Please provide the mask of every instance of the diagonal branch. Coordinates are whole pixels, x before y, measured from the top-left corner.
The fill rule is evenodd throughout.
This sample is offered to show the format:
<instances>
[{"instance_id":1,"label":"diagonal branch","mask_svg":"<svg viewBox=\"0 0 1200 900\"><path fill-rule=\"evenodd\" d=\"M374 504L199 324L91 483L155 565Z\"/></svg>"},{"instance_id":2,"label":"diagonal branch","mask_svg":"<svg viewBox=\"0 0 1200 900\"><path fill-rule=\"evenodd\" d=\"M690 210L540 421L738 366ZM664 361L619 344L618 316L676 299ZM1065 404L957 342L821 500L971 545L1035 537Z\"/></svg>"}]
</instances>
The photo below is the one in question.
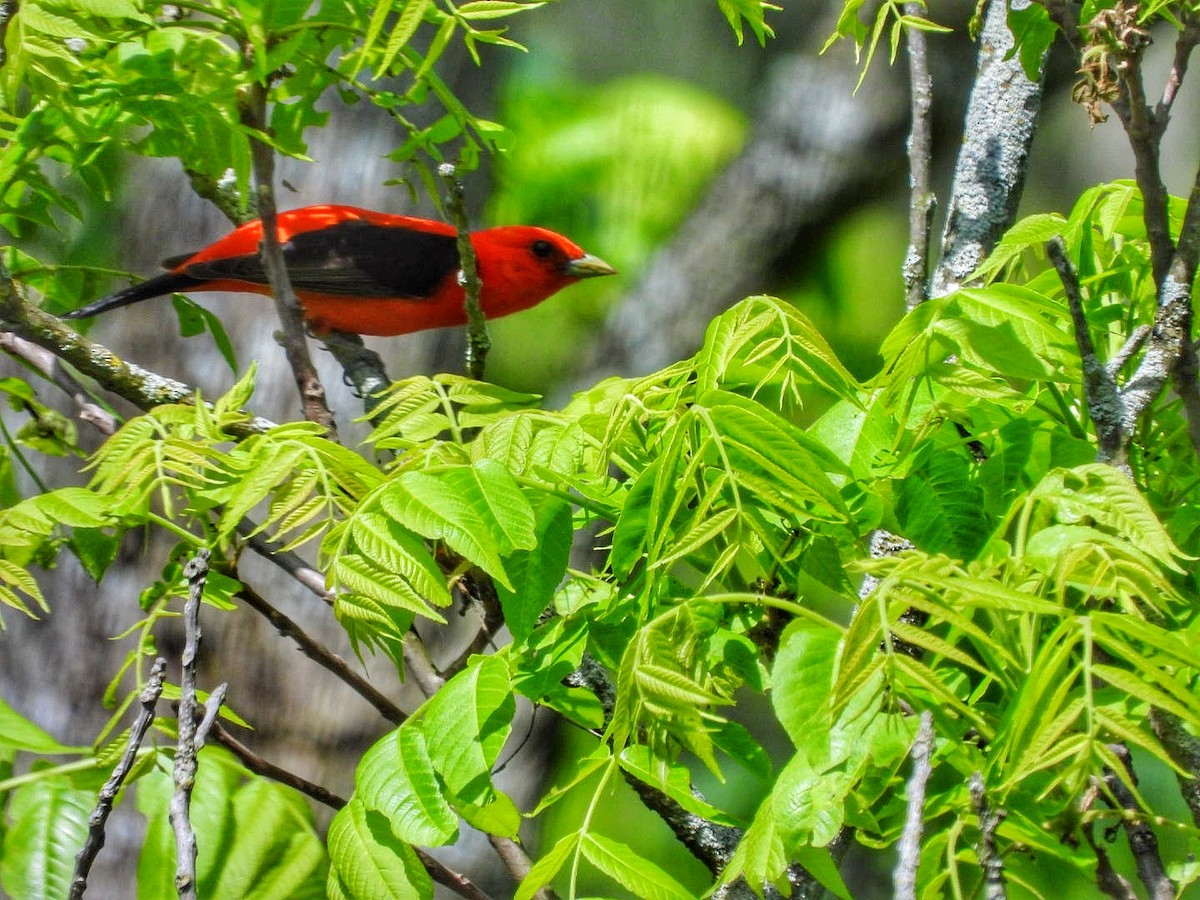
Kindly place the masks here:
<instances>
[{"instance_id":1,"label":"diagonal branch","mask_svg":"<svg viewBox=\"0 0 1200 900\"><path fill-rule=\"evenodd\" d=\"M359 674L340 656L312 637L287 615L272 605L254 589L244 583L236 596L269 621L279 634L292 640L307 657L323 667L370 703L387 720L398 726L408 717L405 713L365 678Z\"/></svg>"},{"instance_id":2,"label":"diagonal branch","mask_svg":"<svg viewBox=\"0 0 1200 900\"><path fill-rule=\"evenodd\" d=\"M1057 236L1046 244L1047 253L1060 277L1065 292L1072 318L1076 341L1082 362L1085 399L1097 433L1097 460L1123 467L1125 463L1125 442L1122 436L1122 404L1115 380L1097 356L1083 307L1081 289L1076 270L1068 258L1065 243L1061 237Z\"/></svg>"},{"instance_id":3,"label":"diagonal branch","mask_svg":"<svg viewBox=\"0 0 1200 900\"><path fill-rule=\"evenodd\" d=\"M266 86L257 82L250 86L247 98L240 110L243 122L252 133L250 141L256 188L256 205L262 224L262 244L260 251L283 331L277 338L284 349L300 395L305 419L319 424L326 429L332 439L337 440L336 425L327 404L325 391L308 351L303 311L292 287L280 247L276 219L276 204L274 190L274 150L260 135L266 135Z\"/></svg>"},{"instance_id":4,"label":"diagonal branch","mask_svg":"<svg viewBox=\"0 0 1200 900\"><path fill-rule=\"evenodd\" d=\"M76 857L75 867L69 894L69 900L79 900L86 891L88 877L92 866L105 841L105 825L113 807L115 799L139 754L142 742L154 719L156 705L162 693L166 667L166 660L160 657L155 660L139 698L141 709L131 729L125 752L110 776L100 790L97 803L88 820L89 827L88 838Z\"/></svg>"},{"instance_id":5,"label":"diagonal branch","mask_svg":"<svg viewBox=\"0 0 1200 900\"><path fill-rule=\"evenodd\" d=\"M928 298L929 252L931 225L936 199L932 189L932 127L930 114L932 105L932 80L929 69L927 32L920 28L910 26L906 31L909 64L912 119L907 147L910 171L909 243L902 269L906 290L906 308L910 311ZM918 17L924 13L923 3L907 2L904 9L907 15Z\"/></svg>"},{"instance_id":6,"label":"diagonal branch","mask_svg":"<svg viewBox=\"0 0 1200 900\"><path fill-rule=\"evenodd\" d=\"M188 385L142 368L119 357L107 348L82 336L56 318L29 304L0 262L0 322L5 330L53 354L82 374L95 379L101 386L145 411L163 404L195 402L195 393ZM268 420L258 416L249 422L232 426L229 431L237 438L267 431L275 425Z\"/></svg>"},{"instance_id":7,"label":"diagonal branch","mask_svg":"<svg viewBox=\"0 0 1200 900\"><path fill-rule=\"evenodd\" d=\"M913 766L907 787L907 807L904 828L897 847L897 860L894 871L894 897L898 900L913 900L916 896L917 872L920 855L927 785L932 772L932 757L934 746L933 716L927 709L921 713L919 728L911 749Z\"/></svg>"},{"instance_id":8,"label":"diagonal branch","mask_svg":"<svg viewBox=\"0 0 1200 900\"><path fill-rule=\"evenodd\" d=\"M185 565L184 574L188 582L188 593L183 615L185 632L178 709L178 738L173 773L175 789L169 804L169 818L175 834L176 852L175 886L181 900L195 900L197 847L196 836L190 821L190 802L197 769L196 667L200 638L199 611L209 568L209 551L203 547Z\"/></svg>"}]
</instances>

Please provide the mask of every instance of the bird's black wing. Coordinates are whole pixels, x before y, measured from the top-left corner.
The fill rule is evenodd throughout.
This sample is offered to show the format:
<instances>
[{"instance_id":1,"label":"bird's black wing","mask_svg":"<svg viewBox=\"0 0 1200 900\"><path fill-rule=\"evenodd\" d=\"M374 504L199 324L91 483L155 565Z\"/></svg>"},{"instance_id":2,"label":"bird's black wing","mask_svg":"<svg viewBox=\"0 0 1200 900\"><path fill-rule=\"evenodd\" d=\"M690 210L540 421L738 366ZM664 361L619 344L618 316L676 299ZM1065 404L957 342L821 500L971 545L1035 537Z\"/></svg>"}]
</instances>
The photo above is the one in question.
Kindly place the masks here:
<instances>
[{"instance_id":1,"label":"bird's black wing","mask_svg":"<svg viewBox=\"0 0 1200 900\"><path fill-rule=\"evenodd\" d=\"M397 227L383 226L360 220L351 220L314 231L297 234L282 246L284 261L294 289L343 296L423 298L430 296L447 275L459 269L456 237ZM201 262L186 267L181 274L202 281L229 279L265 285L268 281L258 253Z\"/></svg>"}]
</instances>

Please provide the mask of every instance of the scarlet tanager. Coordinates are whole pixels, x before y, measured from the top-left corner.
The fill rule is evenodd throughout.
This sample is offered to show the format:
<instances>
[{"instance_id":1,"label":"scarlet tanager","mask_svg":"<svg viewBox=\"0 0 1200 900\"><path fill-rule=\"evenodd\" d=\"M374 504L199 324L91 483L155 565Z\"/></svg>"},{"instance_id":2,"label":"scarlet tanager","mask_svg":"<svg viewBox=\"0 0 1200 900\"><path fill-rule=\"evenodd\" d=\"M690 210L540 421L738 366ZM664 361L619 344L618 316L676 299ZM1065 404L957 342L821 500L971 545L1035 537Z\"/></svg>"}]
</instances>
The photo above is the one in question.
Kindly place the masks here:
<instances>
[{"instance_id":1,"label":"scarlet tanager","mask_svg":"<svg viewBox=\"0 0 1200 900\"><path fill-rule=\"evenodd\" d=\"M318 205L279 213L278 235L289 276L310 327L318 334L336 330L368 335L388 336L465 323L464 288L457 282L460 265L455 228L447 223L338 205ZM532 226L506 226L474 232L471 236L482 286L481 305L489 319L532 307L581 278L613 274L615 269L556 232ZM165 260L166 273L65 314L64 318L83 318L172 292L227 291L271 294L259 253L263 224L255 219L199 251Z\"/></svg>"}]
</instances>

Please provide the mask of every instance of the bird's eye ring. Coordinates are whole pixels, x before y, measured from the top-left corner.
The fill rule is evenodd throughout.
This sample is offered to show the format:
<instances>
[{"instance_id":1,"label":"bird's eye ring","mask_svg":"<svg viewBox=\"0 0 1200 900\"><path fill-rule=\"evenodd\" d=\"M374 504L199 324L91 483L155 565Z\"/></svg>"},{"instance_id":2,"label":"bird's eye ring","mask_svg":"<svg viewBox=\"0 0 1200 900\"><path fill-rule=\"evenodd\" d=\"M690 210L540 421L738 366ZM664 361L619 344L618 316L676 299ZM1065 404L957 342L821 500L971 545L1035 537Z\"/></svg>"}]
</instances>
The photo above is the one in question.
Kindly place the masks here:
<instances>
[{"instance_id":1,"label":"bird's eye ring","mask_svg":"<svg viewBox=\"0 0 1200 900\"><path fill-rule=\"evenodd\" d=\"M531 246L531 251L537 258L546 258L550 256L553 251L551 243L545 240L536 240Z\"/></svg>"}]
</instances>

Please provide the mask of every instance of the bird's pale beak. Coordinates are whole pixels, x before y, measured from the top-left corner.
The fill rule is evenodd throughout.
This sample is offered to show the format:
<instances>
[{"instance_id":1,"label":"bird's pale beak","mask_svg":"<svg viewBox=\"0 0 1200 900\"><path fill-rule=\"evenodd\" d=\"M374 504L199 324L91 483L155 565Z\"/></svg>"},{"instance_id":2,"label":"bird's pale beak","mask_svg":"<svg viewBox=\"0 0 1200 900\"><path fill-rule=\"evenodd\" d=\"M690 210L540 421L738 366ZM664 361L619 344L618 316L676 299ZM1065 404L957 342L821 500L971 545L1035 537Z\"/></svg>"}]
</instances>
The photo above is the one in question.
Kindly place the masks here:
<instances>
[{"instance_id":1,"label":"bird's pale beak","mask_svg":"<svg viewBox=\"0 0 1200 900\"><path fill-rule=\"evenodd\" d=\"M567 275L574 278L584 278L616 274L616 269L601 259L590 254L586 254L582 257L568 261L565 271Z\"/></svg>"}]
</instances>

